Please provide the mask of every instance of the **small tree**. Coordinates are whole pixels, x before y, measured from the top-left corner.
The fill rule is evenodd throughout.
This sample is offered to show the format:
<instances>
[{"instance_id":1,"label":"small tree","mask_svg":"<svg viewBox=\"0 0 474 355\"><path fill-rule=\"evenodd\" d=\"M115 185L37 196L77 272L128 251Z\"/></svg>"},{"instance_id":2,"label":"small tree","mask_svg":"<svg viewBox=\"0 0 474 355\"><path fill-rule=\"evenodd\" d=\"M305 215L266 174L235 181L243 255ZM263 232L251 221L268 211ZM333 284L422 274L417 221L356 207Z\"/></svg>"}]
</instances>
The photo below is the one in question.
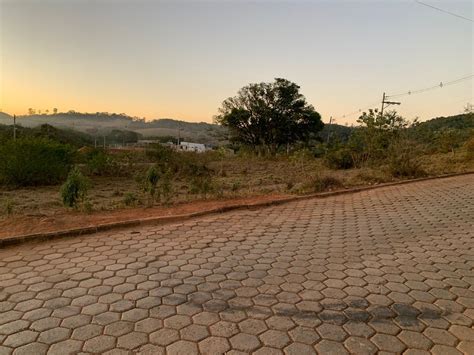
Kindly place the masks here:
<instances>
[{"instance_id":1,"label":"small tree","mask_svg":"<svg viewBox=\"0 0 474 355\"><path fill-rule=\"evenodd\" d=\"M145 191L149 193L151 200L154 200L157 190L157 186L159 179L160 176L158 171L156 167L152 165L148 170L146 174L145 182L145 186L144 187Z\"/></svg>"},{"instance_id":2,"label":"small tree","mask_svg":"<svg viewBox=\"0 0 474 355\"><path fill-rule=\"evenodd\" d=\"M85 201L90 184L89 180L85 177L82 174L78 168L74 167L70 172L65 183L62 186L60 191L62 200L65 206L70 207L77 208L78 204Z\"/></svg>"}]
</instances>

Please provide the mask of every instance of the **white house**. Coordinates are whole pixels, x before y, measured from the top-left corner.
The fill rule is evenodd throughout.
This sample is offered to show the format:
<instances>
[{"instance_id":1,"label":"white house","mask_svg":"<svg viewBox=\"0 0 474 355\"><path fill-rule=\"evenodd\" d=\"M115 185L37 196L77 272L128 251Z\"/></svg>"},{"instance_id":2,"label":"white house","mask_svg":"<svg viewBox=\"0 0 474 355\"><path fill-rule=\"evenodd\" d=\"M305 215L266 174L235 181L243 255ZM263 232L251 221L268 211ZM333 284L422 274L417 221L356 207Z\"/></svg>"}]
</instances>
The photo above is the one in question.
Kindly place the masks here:
<instances>
[{"instance_id":1,"label":"white house","mask_svg":"<svg viewBox=\"0 0 474 355\"><path fill-rule=\"evenodd\" d=\"M185 151L192 151L200 153L206 151L206 148L204 144L188 142L183 142L185 141L181 142L180 141L179 149Z\"/></svg>"}]
</instances>

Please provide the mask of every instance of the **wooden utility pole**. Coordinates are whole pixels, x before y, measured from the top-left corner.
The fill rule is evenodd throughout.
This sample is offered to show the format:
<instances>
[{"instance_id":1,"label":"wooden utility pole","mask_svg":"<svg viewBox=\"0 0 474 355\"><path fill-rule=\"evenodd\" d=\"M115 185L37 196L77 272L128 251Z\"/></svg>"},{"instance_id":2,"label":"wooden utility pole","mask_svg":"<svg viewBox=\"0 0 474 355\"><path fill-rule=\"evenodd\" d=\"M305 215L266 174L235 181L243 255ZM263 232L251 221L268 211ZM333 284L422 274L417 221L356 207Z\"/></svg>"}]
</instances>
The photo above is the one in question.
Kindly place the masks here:
<instances>
[{"instance_id":1,"label":"wooden utility pole","mask_svg":"<svg viewBox=\"0 0 474 355\"><path fill-rule=\"evenodd\" d=\"M328 127L327 143L328 144L329 144L330 136L330 131L331 127ZM332 124L332 116L330 116L329 126L330 125Z\"/></svg>"},{"instance_id":2,"label":"wooden utility pole","mask_svg":"<svg viewBox=\"0 0 474 355\"><path fill-rule=\"evenodd\" d=\"M179 149L181 137L181 122L178 122L178 138L177 145L178 149Z\"/></svg>"},{"instance_id":3,"label":"wooden utility pole","mask_svg":"<svg viewBox=\"0 0 474 355\"><path fill-rule=\"evenodd\" d=\"M16 140L16 115L14 115L13 118L13 139Z\"/></svg>"},{"instance_id":4,"label":"wooden utility pole","mask_svg":"<svg viewBox=\"0 0 474 355\"><path fill-rule=\"evenodd\" d=\"M386 101L386 96L385 91L383 94L381 110L381 116L383 116L384 108L385 107L391 105L399 105L402 103L398 102Z\"/></svg>"}]
</instances>

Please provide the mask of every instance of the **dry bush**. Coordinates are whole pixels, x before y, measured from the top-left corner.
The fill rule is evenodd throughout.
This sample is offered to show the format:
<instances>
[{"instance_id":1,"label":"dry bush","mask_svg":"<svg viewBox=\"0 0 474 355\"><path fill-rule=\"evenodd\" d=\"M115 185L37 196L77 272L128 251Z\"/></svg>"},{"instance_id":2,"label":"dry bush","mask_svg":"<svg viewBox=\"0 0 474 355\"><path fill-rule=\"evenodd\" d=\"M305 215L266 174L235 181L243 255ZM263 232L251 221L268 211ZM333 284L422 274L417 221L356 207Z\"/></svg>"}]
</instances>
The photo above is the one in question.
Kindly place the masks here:
<instances>
[{"instance_id":1,"label":"dry bush","mask_svg":"<svg viewBox=\"0 0 474 355\"><path fill-rule=\"evenodd\" d=\"M371 185L374 184L378 184L388 182L392 180L392 176L383 169L369 169L365 168L367 169L362 169L353 177L352 182L356 185L363 185L367 184Z\"/></svg>"},{"instance_id":2,"label":"dry bush","mask_svg":"<svg viewBox=\"0 0 474 355\"><path fill-rule=\"evenodd\" d=\"M419 152L415 142L413 142L406 140L401 140L393 143L391 145L388 152L388 170L393 177L402 178L408 177L409 178L416 178L426 176L426 172L422 167L419 157Z\"/></svg>"},{"instance_id":3,"label":"dry bush","mask_svg":"<svg viewBox=\"0 0 474 355\"><path fill-rule=\"evenodd\" d=\"M322 175L318 174L312 178L306 187L308 187L310 191L316 192L320 192L329 191L343 187L343 184L341 180L334 176L328 175Z\"/></svg>"},{"instance_id":4,"label":"dry bush","mask_svg":"<svg viewBox=\"0 0 474 355\"><path fill-rule=\"evenodd\" d=\"M464 148L466 152L466 156L467 160L474 160L474 136L472 137L466 141L463 147Z\"/></svg>"}]
</instances>

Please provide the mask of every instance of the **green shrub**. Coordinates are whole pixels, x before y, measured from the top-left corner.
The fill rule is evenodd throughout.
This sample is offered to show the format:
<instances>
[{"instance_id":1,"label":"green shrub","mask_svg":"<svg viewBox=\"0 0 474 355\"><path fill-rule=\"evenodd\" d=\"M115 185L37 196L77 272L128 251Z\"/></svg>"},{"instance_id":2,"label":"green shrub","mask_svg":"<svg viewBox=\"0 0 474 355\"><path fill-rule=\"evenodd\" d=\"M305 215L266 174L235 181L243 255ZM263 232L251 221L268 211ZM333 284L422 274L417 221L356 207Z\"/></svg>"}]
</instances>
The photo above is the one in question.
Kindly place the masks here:
<instances>
[{"instance_id":1,"label":"green shrub","mask_svg":"<svg viewBox=\"0 0 474 355\"><path fill-rule=\"evenodd\" d=\"M138 199L134 193L129 193L131 192L127 193L126 193L123 199L123 203L127 206L131 206L136 205L136 204L138 201Z\"/></svg>"},{"instance_id":2,"label":"green shrub","mask_svg":"<svg viewBox=\"0 0 474 355\"><path fill-rule=\"evenodd\" d=\"M87 154L86 159L86 164L88 173L93 175L104 176L116 176L120 174L120 166L114 157L108 154L102 149L95 149Z\"/></svg>"},{"instance_id":3,"label":"green shrub","mask_svg":"<svg viewBox=\"0 0 474 355\"><path fill-rule=\"evenodd\" d=\"M471 138L465 142L464 147L466 151L467 158L470 159L474 159L474 137Z\"/></svg>"},{"instance_id":4,"label":"green shrub","mask_svg":"<svg viewBox=\"0 0 474 355\"><path fill-rule=\"evenodd\" d=\"M354 163L353 158L349 149L345 147L338 148L332 149L328 151L324 159L326 166L332 169L349 169L354 167Z\"/></svg>"},{"instance_id":5,"label":"green shrub","mask_svg":"<svg viewBox=\"0 0 474 355\"><path fill-rule=\"evenodd\" d=\"M235 181L235 183L234 181L231 187L231 191L234 192L238 191L241 187L241 183L239 181Z\"/></svg>"},{"instance_id":6,"label":"green shrub","mask_svg":"<svg viewBox=\"0 0 474 355\"><path fill-rule=\"evenodd\" d=\"M22 138L14 141L9 140L0 145L0 184L20 186L31 186L56 184L65 179L72 165L72 152L69 146L43 138Z\"/></svg>"},{"instance_id":7,"label":"green shrub","mask_svg":"<svg viewBox=\"0 0 474 355\"><path fill-rule=\"evenodd\" d=\"M163 201L167 204L171 201L173 193L172 176L172 172L169 168L166 172L161 175L161 180L159 186L159 192L160 198L163 197Z\"/></svg>"},{"instance_id":8,"label":"green shrub","mask_svg":"<svg viewBox=\"0 0 474 355\"><path fill-rule=\"evenodd\" d=\"M155 166L151 166L147 171L144 183L145 183L144 188L145 191L148 192L152 200L154 201L157 190L157 186L160 176L158 170Z\"/></svg>"},{"instance_id":9,"label":"green shrub","mask_svg":"<svg viewBox=\"0 0 474 355\"><path fill-rule=\"evenodd\" d=\"M425 176L426 174L420 163L416 149L413 143L404 140L392 144L389 150L388 165L389 173L394 177L406 177L415 178Z\"/></svg>"},{"instance_id":10,"label":"green shrub","mask_svg":"<svg viewBox=\"0 0 474 355\"><path fill-rule=\"evenodd\" d=\"M77 208L78 205L86 200L87 194L90 184L89 180L85 177L82 174L76 166L71 171L68 176L66 182L62 186L60 192L63 203L65 206L70 207Z\"/></svg>"}]
</instances>

